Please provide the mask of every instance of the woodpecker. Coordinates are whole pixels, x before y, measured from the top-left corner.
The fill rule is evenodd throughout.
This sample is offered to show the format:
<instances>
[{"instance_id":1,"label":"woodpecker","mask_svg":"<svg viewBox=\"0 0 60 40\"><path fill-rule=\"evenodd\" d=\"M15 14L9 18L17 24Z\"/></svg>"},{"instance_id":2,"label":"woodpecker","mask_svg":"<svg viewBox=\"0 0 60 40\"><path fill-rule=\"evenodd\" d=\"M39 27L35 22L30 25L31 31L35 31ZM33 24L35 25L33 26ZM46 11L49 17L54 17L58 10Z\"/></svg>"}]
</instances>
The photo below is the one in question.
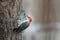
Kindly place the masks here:
<instances>
[{"instance_id":1,"label":"woodpecker","mask_svg":"<svg viewBox=\"0 0 60 40\"><path fill-rule=\"evenodd\" d=\"M32 21L32 17L28 16L27 15L28 20L23 21L18 27L19 28L14 28L13 31L14 32L20 33L21 32L27 28L28 26L29 28L29 24L30 25Z\"/></svg>"}]
</instances>

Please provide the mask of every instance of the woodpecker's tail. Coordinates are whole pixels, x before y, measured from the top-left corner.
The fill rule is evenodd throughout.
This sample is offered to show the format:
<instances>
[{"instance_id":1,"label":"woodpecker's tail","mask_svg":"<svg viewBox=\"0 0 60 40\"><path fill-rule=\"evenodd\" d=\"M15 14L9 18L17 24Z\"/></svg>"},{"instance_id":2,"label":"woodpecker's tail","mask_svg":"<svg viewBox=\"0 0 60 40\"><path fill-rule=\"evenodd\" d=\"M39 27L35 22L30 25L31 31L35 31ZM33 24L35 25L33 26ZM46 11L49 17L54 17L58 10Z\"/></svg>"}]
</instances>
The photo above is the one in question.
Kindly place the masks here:
<instances>
[{"instance_id":1,"label":"woodpecker's tail","mask_svg":"<svg viewBox=\"0 0 60 40\"><path fill-rule=\"evenodd\" d=\"M23 32L17 28L15 28L14 27L13 32L18 33Z\"/></svg>"},{"instance_id":2,"label":"woodpecker's tail","mask_svg":"<svg viewBox=\"0 0 60 40\"><path fill-rule=\"evenodd\" d=\"M15 28L14 27L13 32L17 32L17 28Z\"/></svg>"}]
</instances>

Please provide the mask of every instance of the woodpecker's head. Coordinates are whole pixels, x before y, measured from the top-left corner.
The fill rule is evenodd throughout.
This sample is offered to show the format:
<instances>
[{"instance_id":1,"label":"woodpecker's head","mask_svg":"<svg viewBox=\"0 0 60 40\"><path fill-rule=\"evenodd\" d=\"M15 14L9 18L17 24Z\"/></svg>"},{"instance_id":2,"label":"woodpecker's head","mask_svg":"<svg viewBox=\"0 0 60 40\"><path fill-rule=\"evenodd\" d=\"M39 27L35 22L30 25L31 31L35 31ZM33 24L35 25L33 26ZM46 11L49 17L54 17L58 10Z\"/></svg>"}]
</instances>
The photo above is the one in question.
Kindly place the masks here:
<instances>
[{"instance_id":1,"label":"woodpecker's head","mask_svg":"<svg viewBox=\"0 0 60 40\"><path fill-rule=\"evenodd\" d=\"M32 21L32 17L28 16L29 23L33 22Z\"/></svg>"}]
</instances>

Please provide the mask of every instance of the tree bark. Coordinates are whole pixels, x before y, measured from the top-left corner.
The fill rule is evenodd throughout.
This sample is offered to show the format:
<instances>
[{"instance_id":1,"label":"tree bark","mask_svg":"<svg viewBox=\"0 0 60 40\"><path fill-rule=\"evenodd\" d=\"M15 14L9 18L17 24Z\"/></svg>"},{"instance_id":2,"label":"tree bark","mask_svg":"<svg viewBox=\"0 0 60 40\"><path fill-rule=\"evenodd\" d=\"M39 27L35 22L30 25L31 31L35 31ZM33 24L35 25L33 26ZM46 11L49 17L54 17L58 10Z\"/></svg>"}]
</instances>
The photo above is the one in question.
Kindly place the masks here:
<instances>
[{"instance_id":1,"label":"tree bark","mask_svg":"<svg viewBox=\"0 0 60 40\"><path fill-rule=\"evenodd\" d=\"M17 35L18 35L22 36L19 34L14 33L13 30L14 28L18 27L17 22L16 16L17 18L18 13L20 10L20 4L19 6L20 0L0 0L0 40L20 40L21 39L16 39L17 37Z\"/></svg>"}]
</instances>

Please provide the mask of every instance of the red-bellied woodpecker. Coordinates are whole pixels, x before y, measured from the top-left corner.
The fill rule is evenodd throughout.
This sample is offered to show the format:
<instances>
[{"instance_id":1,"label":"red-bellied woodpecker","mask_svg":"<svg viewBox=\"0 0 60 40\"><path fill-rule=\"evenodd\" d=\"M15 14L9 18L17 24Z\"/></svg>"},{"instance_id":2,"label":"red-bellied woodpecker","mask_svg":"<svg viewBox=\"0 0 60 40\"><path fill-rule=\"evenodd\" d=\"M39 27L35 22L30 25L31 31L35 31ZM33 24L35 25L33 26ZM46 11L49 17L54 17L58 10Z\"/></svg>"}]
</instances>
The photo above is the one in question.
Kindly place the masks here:
<instances>
[{"instance_id":1,"label":"red-bellied woodpecker","mask_svg":"<svg viewBox=\"0 0 60 40\"><path fill-rule=\"evenodd\" d=\"M14 31L18 33L23 31L24 30L28 27L29 27L29 26L32 21L32 17L28 16L27 15L28 20L23 21L20 25L20 26L17 27L19 28L14 28L13 31L14 33Z\"/></svg>"}]
</instances>

